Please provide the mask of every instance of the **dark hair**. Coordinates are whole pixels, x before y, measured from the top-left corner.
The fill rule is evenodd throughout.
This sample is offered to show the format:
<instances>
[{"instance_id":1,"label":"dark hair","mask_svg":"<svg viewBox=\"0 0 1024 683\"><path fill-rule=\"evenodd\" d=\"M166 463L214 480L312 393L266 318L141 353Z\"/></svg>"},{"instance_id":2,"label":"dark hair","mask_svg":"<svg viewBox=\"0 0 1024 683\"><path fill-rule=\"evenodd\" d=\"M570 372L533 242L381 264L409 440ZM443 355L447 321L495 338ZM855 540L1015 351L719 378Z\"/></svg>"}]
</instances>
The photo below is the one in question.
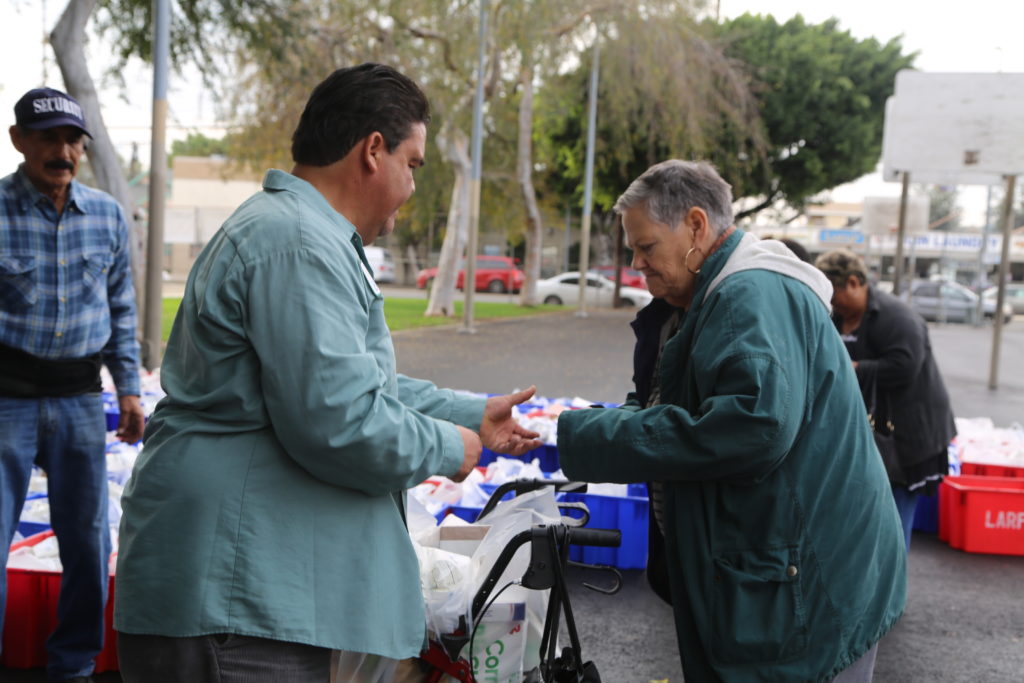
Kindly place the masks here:
<instances>
[{"instance_id":1,"label":"dark hair","mask_svg":"<svg viewBox=\"0 0 1024 683\"><path fill-rule=\"evenodd\" d=\"M311 94L292 137L292 158L297 163L320 167L329 165L345 157L354 146L373 132L381 132L389 154L407 137L414 123L428 123L430 119L428 100L420 88L410 79L389 66L373 63L365 63L358 66L338 69L317 86Z\"/></svg>"},{"instance_id":2,"label":"dark hair","mask_svg":"<svg viewBox=\"0 0 1024 683\"><path fill-rule=\"evenodd\" d=\"M801 260L807 263L812 263L811 257L807 249L803 245L796 241L788 238L780 238L779 241L786 245L789 250Z\"/></svg>"}]
</instances>

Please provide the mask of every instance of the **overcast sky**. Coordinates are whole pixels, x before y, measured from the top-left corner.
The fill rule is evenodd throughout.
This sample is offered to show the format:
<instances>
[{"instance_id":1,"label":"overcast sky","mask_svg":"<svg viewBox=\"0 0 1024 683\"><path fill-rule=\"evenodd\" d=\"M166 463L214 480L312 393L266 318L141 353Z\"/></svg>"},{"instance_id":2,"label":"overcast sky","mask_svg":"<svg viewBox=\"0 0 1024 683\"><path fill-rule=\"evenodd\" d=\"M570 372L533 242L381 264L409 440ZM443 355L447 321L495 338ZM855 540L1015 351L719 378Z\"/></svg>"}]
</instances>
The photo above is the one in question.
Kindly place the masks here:
<instances>
[{"instance_id":1,"label":"overcast sky","mask_svg":"<svg viewBox=\"0 0 1024 683\"><path fill-rule=\"evenodd\" d=\"M773 15L782 21L798 13L814 24L833 16L839 18L840 26L859 38L873 36L884 42L901 34L905 51L919 51L916 67L928 72L1024 72L1024 39L1020 38L1024 20L1024 3L1020 0L975 0L955 4L921 0L718 0L721 17L732 17L748 12ZM48 58L48 85L62 89L61 77L47 48L42 44L44 31L51 30L64 6L63 0L0 0L0 63L6 65L0 77L0 115L6 126L13 122L13 104L28 89L42 85L44 56ZM138 143L143 163L148 165L152 85L149 70L137 63L126 72L129 102L125 102L114 87L101 89L104 117L119 152L129 158L133 141ZM189 127L207 129L215 123L211 95L176 77L171 78L169 138L183 137ZM877 176L834 191L834 198L845 201L861 201L865 195L898 195L898 183L884 183ZM0 177L13 169L21 159L5 138L0 144ZM98 77L107 47L94 40L90 46L90 64L94 78ZM962 193L973 212L980 190L976 188Z\"/></svg>"}]
</instances>

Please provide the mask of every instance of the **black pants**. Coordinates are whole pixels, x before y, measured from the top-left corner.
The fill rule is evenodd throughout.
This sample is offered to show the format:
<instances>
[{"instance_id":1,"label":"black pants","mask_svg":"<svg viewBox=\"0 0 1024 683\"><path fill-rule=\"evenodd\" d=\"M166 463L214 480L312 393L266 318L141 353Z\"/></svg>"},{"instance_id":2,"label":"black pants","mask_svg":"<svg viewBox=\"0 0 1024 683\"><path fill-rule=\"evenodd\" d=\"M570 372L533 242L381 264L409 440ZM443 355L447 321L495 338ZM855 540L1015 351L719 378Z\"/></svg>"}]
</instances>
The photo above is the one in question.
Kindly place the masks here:
<instances>
[{"instance_id":1,"label":"black pants","mask_svg":"<svg viewBox=\"0 0 1024 683\"><path fill-rule=\"evenodd\" d=\"M118 633L119 662L122 679L125 683L329 683L331 650L310 645L232 634L219 634L184 638Z\"/></svg>"}]
</instances>

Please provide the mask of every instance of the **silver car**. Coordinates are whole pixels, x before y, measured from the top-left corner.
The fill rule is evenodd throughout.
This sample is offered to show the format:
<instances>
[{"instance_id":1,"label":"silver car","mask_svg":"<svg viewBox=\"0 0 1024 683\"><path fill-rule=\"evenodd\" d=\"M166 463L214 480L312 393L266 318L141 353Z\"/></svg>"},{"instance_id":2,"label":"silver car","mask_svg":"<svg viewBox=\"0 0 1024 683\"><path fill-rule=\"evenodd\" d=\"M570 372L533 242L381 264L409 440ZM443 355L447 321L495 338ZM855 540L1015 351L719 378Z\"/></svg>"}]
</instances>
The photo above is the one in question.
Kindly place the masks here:
<instances>
[{"instance_id":1,"label":"silver car","mask_svg":"<svg viewBox=\"0 0 1024 683\"><path fill-rule=\"evenodd\" d=\"M1007 283L1005 287L1005 303L1009 304L1014 314L1024 314L1024 283ZM993 286L985 290L982 295L987 307L991 305L993 311L997 295L997 287Z\"/></svg>"},{"instance_id":2,"label":"silver car","mask_svg":"<svg viewBox=\"0 0 1024 683\"><path fill-rule=\"evenodd\" d=\"M974 323L977 317L978 303L978 295L966 287L955 282L947 281L915 281L912 288L911 307L927 321ZM993 317L995 310L995 299L987 300L982 299L983 313L986 318ZM1005 323L1013 319L1013 309L1006 303L1003 308Z\"/></svg>"}]
</instances>

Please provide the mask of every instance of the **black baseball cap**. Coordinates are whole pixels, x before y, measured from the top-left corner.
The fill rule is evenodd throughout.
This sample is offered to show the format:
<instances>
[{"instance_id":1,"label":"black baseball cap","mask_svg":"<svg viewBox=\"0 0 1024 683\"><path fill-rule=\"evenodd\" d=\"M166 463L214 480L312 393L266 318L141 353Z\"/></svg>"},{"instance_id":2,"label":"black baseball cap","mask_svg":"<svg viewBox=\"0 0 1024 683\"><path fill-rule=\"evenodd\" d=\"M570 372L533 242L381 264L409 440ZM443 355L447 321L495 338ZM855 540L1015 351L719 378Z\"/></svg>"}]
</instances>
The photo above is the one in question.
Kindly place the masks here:
<instances>
[{"instance_id":1,"label":"black baseball cap","mask_svg":"<svg viewBox=\"0 0 1024 683\"><path fill-rule=\"evenodd\" d=\"M41 88L28 91L16 104L14 108L17 125L30 129L40 130L63 126L74 126L90 137L92 137L86 126L82 107L75 99L63 92L49 88Z\"/></svg>"}]
</instances>

